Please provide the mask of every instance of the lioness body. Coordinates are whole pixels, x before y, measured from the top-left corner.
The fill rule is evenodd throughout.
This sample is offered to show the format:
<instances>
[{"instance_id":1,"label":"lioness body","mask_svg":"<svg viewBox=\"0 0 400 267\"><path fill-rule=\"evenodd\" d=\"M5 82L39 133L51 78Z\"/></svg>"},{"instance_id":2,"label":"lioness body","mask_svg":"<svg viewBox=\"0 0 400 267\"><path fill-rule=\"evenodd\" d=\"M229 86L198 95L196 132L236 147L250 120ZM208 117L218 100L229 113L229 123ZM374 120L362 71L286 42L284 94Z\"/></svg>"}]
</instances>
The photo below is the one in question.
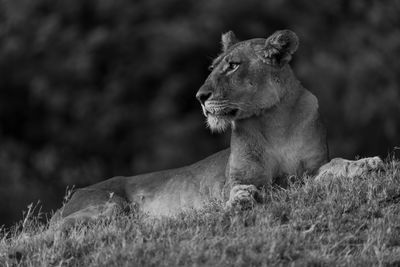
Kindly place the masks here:
<instances>
[{"instance_id":1,"label":"lioness body","mask_svg":"<svg viewBox=\"0 0 400 267\"><path fill-rule=\"evenodd\" d=\"M110 201L117 202L117 198L130 203L137 203L142 210L152 215L172 215L184 210L194 208L200 208L212 200L227 201L229 194L230 173L241 176L239 178L257 186L269 185L274 182L285 185L285 177L292 175L301 175L304 171L314 172L326 161L327 155L324 130L319 120L317 100L312 94L297 84L291 96L285 99L281 106L277 107L254 118L237 122L232 131L232 141L231 148L219 152L201 161L185 167L129 177L116 177L90 186L77 191L63 209L63 216L69 216L82 210L89 206L102 205ZM292 118L292 121L285 118Z\"/></svg>"},{"instance_id":2,"label":"lioness body","mask_svg":"<svg viewBox=\"0 0 400 267\"><path fill-rule=\"evenodd\" d=\"M117 177L77 190L59 213L66 220L92 219L102 215L110 214L116 206L120 207L127 203L136 203L140 209L153 215L170 215L192 208L200 208L214 199L226 202L228 207L254 202L254 195L258 189L276 183L285 185L289 175L315 174L328 158L325 131L320 121L318 110L318 102L315 96L302 87L294 75L288 63L298 44L297 36L291 31L280 31L265 39L255 39L239 42L235 38L232 31L222 36L223 52L213 63L212 71L197 94L211 130L222 131L230 126L232 131L230 148L217 153L197 163L181 168L128 177ZM329 168L324 168L324 173L336 173Z\"/></svg>"}]
</instances>

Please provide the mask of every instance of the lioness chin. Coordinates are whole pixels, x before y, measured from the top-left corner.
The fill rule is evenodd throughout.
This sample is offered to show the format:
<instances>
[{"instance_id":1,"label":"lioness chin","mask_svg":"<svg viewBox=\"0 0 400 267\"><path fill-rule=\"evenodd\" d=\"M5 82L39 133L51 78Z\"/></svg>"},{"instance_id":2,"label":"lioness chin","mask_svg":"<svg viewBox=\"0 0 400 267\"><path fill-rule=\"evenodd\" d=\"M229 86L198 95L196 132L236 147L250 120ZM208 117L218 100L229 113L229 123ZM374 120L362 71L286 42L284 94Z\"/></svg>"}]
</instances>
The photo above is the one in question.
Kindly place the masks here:
<instances>
[{"instance_id":1,"label":"lioness chin","mask_svg":"<svg viewBox=\"0 0 400 267\"><path fill-rule=\"evenodd\" d=\"M229 208L242 207L250 207L256 203L256 195L259 189L276 183L285 186L288 176L300 176L306 173L311 175L317 174L316 180L321 181L338 177L352 177L377 168L383 163L379 158L369 158L358 161L349 161L337 159L325 165L328 159L325 130L320 120L318 109L318 102L315 96L303 87L294 75L288 63L298 47L298 38L294 32L286 30L276 32L266 39L262 38L243 41L238 41L232 31L222 35L222 52L212 63L211 72L196 95L201 104L203 112L212 131L223 131L231 127L231 147L194 164L181 168L128 177L117 177L77 190L63 208L56 213L56 217L69 224L81 220L94 219L100 216L111 215L115 209L129 203L136 203L141 210L152 215L172 215L186 209L200 208L214 199L224 201Z\"/></svg>"}]
</instances>

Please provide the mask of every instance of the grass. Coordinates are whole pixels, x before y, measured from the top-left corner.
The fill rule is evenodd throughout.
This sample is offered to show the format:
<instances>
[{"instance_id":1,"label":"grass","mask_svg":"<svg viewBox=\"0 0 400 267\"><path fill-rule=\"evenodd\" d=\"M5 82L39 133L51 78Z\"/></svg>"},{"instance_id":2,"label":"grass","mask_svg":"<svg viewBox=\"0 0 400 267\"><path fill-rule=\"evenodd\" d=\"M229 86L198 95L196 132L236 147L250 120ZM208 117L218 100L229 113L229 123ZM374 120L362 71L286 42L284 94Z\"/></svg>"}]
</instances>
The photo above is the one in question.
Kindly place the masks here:
<instances>
[{"instance_id":1,"label":"grass","mask_svg":"<svg viewBox=\"0 0 400 267\"><path fill-rule=\"evenodd\" d=\"M391 159L386 161L384 170L351 180L343 179L321 184L316 183L310 178L304 177L302 182L292 183L288 189L275 189L267 192L267 201L250 211L236 212L224 210L220 203L213 203L203 210L183 213L175 218L153 219L137 211L99 220L93 223L78 225L66 232L43 231L49 226L39 221L30 208L25 219L11 229L2 229L0 235L0 266L189 266L275 266L279 265L310 266L400 266L400 162Z\"/></svg>"}]
</instances>

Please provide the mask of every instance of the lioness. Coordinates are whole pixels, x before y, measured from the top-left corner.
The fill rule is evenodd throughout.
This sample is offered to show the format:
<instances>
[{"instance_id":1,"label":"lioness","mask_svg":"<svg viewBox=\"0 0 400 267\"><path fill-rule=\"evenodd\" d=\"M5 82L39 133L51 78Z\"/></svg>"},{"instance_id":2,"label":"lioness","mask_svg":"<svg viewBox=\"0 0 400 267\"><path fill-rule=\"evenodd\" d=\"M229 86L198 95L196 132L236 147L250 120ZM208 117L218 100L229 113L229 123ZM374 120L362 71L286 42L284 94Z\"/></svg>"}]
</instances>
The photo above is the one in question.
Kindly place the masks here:
<instances>
[{"instance_id":1,"label":"lioness","mask_svg":"<svg viewBox=\"0 0 400 267\"><path fill-rule=\"evenodd\" d=\"M318 112L318 102L315 96L303 87L294 75L288 63L298 47L298 38L294 32L286 30L276 32L266 39L262 38L238 42L232 31L222 35L222 53L213 61L210 74L196 96L201 104L203 112L212 131L223 131L230 127L232 132L230 147L192 165L176 169L128 177L117 177L77 190L58 214L66 221L91 219L110 214L116 207L120 207L127 203L136 203L140 209L153 215L172 215L186 209L202 207L206 203L214 199L225 201L228 208L250 206L256 202L255 197L259 188L275 184L285 185L289 176L300 176L304 173L317 174L319 168L323 165L316 180L339 176L354 176L378 167L382 163L378 157L352 161L337 159L324 166L328 159L328 151L325 131Z\"/></svg>"}]
</instances>

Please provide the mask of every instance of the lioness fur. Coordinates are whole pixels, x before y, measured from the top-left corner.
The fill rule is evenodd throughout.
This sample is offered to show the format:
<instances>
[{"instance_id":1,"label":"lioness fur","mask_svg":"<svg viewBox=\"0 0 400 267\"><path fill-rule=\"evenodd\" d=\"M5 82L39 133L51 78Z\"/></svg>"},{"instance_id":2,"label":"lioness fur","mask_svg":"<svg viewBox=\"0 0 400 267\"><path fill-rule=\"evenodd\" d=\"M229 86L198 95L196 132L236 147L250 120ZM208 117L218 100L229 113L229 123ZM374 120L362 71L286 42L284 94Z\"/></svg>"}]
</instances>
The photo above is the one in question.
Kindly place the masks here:
<instances>
[{"instance_id":1,"label":"lioness fur","mask_svg":"<svg viewBox=\"0 0 400 267\"><path fill-rule=\"evenodd\" d=\"M127 177L117 177L77 190L63 208L57 214L66 222L96 218L103 215L111 215L114 207L121 207L127 203L136 203L141 210L152 215L172 215L187 209L202 207L213 199L224 201L227 207L254 205L258 189L277 183L284 186L289 176L300 176L305 173L318 175L317 180L323 180L323 176L328 173L331 177L347 175L349 166L351 170L359 170L358 174L365 170L373 169L382 163L379 158L373 158L373 164L368 160L364 160L365 165L337 160L335 164L325 165L319 175L317 170L328 161L328 152L325 129L321 122L318 110L318 102L315 96L301 85L294 75L288 63L297 49L299 42L296 34L288 30L274 32L269 38L253 39L239 42L231 31L222 36L222 52L212 63L212 71L196 95L200 102L209 127L214 131L224 131L230 127L232 132L230 147L194 164L181 168Z\"/></svg>"}]
</instances>

